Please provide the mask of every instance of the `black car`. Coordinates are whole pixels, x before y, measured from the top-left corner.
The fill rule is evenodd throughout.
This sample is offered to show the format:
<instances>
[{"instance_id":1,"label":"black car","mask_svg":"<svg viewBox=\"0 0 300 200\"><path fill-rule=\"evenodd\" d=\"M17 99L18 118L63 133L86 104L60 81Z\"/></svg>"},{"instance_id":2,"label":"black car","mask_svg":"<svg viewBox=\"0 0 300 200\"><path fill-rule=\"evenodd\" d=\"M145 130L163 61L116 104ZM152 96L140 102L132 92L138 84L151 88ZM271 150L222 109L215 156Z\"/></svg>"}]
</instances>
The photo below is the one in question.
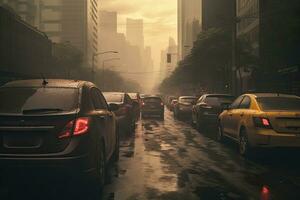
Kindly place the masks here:
<instances>
[{"instance_id":1,"label":"black car","mask_svg":"<svg viewBox=\"0 0 300 200\"><path fill-rule=\"evenodd\" d=\"M180 98L179 96L177 103L175 104L173 109L174 115L176 118L180 119L185 117L186 118L191 118L192 112L192 108L196 101L197 101L197 97L193 96L181 96Z\"/></svg>"},{"instance_id":2,"label":"black car","mask_svg":"<svg viewBox=\"0 0 300 200\"><path fill-rule=\"evenodd\" d=\"M118 160L119 152L119 140L116 128L116 120L113 111L119 107L116 105L107 105L107 104L100 90L92 83L84 81L62 80L50 80L32 80L16 81L8 83L0 88L0 162L1 174L7 171L14 173L15 170L30 171L46 171L52 175L57 173L70 174L79 178L85 178L96 187L103 186L106 167L109 161Z\"/></svg>"},{"instance_id":3,"label":"black car","mask_svg":"<svg viewBox=\"0 0 300 200\"><path fill-rule=\"evenodd\" d=\"M133 100L130 97L127 93L119 92L104 92L103 94L107 102L119 105L119 109L115 111L115 115L116 115L119 128L121 131L124 130L126 134L130 134L134 131L136 119L135 112L134 108L135 108Z\"/></svg>"},{"instance_id":4,"label":"black car","mask_svg":"<svg viewBox=\"0 0 300 200\"><path fill-rule=\"evenodd\" d=\"M193 106L192 113L192 121L196 126L199 130L205 126L211 125L215 126L218 122L218 117L221 112L234 101L235 97L230 95L224 94L205 94L200 97L197 101L197 103Z\"/></svg>"},{"instance_id":5,"label":"black car","mask_svg":"<svg viewBox=\"0 0 300 200\"><path fill-rule=\"evenodd\" d=\"M145 116L150 115L157 115L162 119L164 119L164 104L161 98L162 97L154 96L148 96L144 98L143 99L141 111L142 118L145 118Z\"/></svg>"}]
</instances>

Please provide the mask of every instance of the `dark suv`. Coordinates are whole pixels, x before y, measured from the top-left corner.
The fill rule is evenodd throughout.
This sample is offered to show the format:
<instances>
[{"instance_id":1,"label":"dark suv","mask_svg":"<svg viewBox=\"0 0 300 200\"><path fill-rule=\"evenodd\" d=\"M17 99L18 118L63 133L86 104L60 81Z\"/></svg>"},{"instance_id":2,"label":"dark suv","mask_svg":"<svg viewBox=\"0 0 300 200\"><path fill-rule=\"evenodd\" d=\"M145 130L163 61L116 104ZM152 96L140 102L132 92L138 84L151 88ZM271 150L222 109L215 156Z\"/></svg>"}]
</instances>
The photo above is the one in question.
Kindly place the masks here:
<instances>
[{"instance_id":1,"label":"dark suv","mask_svg":"<svg viewBox=\"0 0 300 200\"><path fill-rule=\"evenodd\" d=\"M143 99L141 111L142 118L143 118L148 115L156 115L160 116L161 119L164 119L164 104L161 98L157 96L148 96Z\"/></svg>"},{"instance_id":2,"label":"dark suv","mask_svg":"<svg viewBox=\"0 0 300 200\"><path fill-rule=\"evenodd\" d=\"M27 80L25 81L17 81L9 83L0 88L0 169L7 171L24 169L32 170L37 169L42 171L48 169L51 174L54 175L59 172L73 173L77 177L83 177L99 186L103 186L105 173L105 167L109 160L117 160L119 155L119 142L117 133L115 116L112 111L119 107L113 104L108 106L100 90L92 83L83 81L61 80Z\"/></svg>"}]
</instances>

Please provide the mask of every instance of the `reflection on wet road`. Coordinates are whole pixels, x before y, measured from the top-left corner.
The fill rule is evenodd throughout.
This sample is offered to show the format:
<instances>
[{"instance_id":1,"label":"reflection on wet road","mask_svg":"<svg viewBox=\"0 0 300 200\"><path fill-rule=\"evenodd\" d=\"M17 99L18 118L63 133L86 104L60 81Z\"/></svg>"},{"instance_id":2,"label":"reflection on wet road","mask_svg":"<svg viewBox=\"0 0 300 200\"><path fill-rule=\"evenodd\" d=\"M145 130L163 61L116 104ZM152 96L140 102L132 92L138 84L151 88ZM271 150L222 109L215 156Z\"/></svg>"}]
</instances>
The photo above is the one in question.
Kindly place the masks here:
<instances>
[{"instance_id":1,"label":"reflection on wet road","mask_svg":"<svg viewBox=\"0 0 300 200\"><path fill-rule=\"evenodd\" d=\"M122 140L121 145L120 160L117 166L111 168L108 183L104 189L102 197L96 197L92 192L80 187L71 180L60 182L45 182L41 179L26 181L18 186L11 186L3 182L0 191L0 199L11 199L12 195L16 199L88 199L119 200L142 200L146 199L173 200L223 200L232 199L236 200L245 199L300 199L300 162L298 161L299 153L283 152L264 152L255 159L247 160L239 156L236 145L228 141L224 144L220 144L212 139L214 131L208 131L204 134L198 132L187 123L173 119L172 114L167 111L164 121L153 118L139 121L134 135Z\"/></svg>"},{"instance_id":2,"label":"reflection on wet road","mask_svg":"<svg viewBox=\"0 0 300 200\"><path fill-rule=\"evenodd\" d=\"M267 153L256 160L247 160L239 156L236 149L236 145L228 142L224 145L218 143L208 137L210 133L204 135L199 133L188 124L174 119L170 113L166 111L166 116L164 121L160 121L156 119L145 119L138 124L135 136L123 142L121 150L121 157L118 176L105 189L104 199L130 200L137 199L218 199L270 199L270 191L273 199L299 199L296 193L298 187L296 177L300 177L298 172L299 162L284 155L288 163L278 165L283 161L273 154L270 157Z\"/></svg>"}]
</instances>

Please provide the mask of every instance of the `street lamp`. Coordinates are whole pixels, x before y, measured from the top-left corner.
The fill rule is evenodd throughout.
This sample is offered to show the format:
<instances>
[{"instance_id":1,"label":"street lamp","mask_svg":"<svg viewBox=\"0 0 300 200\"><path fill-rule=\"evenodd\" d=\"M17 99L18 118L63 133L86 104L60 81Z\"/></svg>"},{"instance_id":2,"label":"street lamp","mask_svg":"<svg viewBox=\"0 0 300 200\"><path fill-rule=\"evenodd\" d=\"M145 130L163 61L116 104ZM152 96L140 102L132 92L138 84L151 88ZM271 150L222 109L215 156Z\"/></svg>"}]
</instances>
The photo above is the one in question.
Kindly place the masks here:
<instances>
[{"instance_id":1,"label":"street lamp","mask_svg":"<svg viewBox=\"0 0 300 200\"><path fill-rule=\"evenodd\" d=\"M100 55L112 53L110 54L116 54L120 52L116 51L105 51L103 52L93 53L92 58L92 80L94 83L95 75L95 68L94 70L95 66L95 58Z\"/></svg>"},{"instance_id":2,"label":"street lamp","mask_svg":"<svg viewBox=\"0 0 300 200\"><path fill-rule=\"evenodd\" d=\"M105 63L108 62L116 60L120 60L120 58L112 58L104 60L103 59L102 66L102 77L103 75L102 80L103 89L105 88L104 85L105 85L104 76L105 78L104 74L105 68Z\"/></svg>"}]
</instances>

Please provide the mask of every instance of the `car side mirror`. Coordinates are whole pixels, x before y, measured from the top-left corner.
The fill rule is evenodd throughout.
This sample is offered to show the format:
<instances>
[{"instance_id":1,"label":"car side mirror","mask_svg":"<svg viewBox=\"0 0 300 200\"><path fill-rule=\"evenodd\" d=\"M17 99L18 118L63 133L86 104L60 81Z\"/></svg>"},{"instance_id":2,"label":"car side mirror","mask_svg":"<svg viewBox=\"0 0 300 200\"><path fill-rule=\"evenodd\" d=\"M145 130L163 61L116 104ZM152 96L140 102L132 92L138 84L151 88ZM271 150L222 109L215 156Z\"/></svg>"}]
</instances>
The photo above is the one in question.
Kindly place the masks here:
<instances>
[{"instance_id":1,"label":"car side mirror","mask_svg":"<svg viewBox=\"0 0 300 200\"><path fill-rule=\"evenodd\" d=\"M119 110L119 105L112 103L110 104L109 105L109 110L114 112L115 111Z\"/></svg>"}]
</instances>

